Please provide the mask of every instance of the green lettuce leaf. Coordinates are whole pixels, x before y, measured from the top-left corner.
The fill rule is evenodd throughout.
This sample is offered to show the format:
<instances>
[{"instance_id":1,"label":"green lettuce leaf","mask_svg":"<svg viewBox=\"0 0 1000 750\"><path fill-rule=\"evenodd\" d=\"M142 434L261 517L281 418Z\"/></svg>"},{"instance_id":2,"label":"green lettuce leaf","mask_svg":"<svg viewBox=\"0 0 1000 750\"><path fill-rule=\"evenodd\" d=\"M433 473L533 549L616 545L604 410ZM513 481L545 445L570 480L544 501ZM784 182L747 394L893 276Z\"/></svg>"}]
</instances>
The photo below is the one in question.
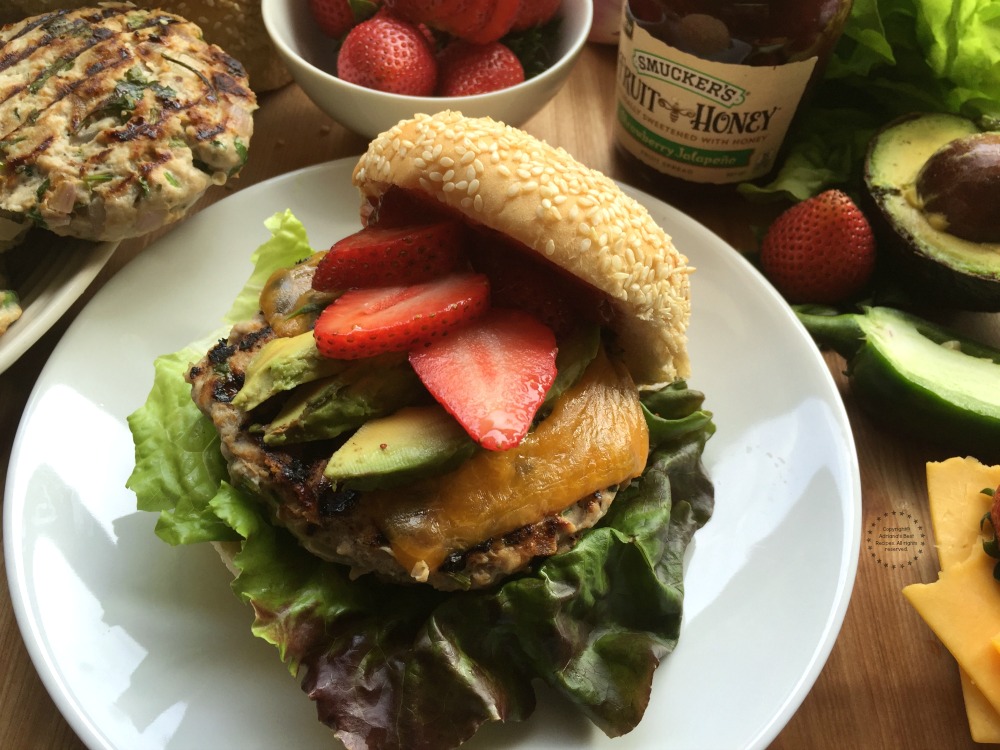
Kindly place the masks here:
<instances>
[{"instance_id":1,"label":"green lettuce leaf","mask_svg":"<svg viewBox=\"0 0 1000 750\"><path fill-rule=\"evenodd\" d=\"M682 617L684 553L695 531L711 518L714 490L701 462L704 446L714 430L711 414L703 410L704 395L680 383L642 396L653 448L646 473L621 491L601 524L583 533L573 550L547 558L531 570L488 590L446 593L423 587L385 583L369 575L352 581L345 567L325 562L304 550L286 530L270 525L260 502L230 484L214 430L192 401L183 372L215 339L210 339L157 360L155 381L146 403L129 417L136 448L136 466L128 482L141 509L159 513L157 534L174 545L207 541L230 543L237 575L231 587L254 612L253 633L272 644L315 704L319 717L348 745L415 750L456 747L488 722L525 720L535 710L535 680L545 681L611 737L627 733L639 722L648 704L654 669L676 646ZM259 252L250 287L272 260L270 252ZM303 236L287 214L280 223L297 246Z\"/></svg>"},{"instance_id":2,"label":"green lettuce leaf","mask_svg":"<svg viewBox=\"0 0 1000 750\"><path fill-rule=\"evenodd\" d=\"M239 538L230 527L218 520L208 502L228 475L219 447L218 435L210 421L194 404L183 375L191 365L202 358L211 345L228 334L227 326L177 352L159 357L154 361L154 382L145 403L127 418L135 446L135 464L126 486L137 495L138 509L160 513L155 532L171 545ZM289 266L313 253L302 223L287 210L264 221L272 236L251 255L252 273L223 321L228 324L252 317L259 309L259 296L264 284L274 271Z\"/></svg>"},{"instance_id":3,"label":"green lettuce leaf","mask_svg":"<svg viewBox=\"0 0 1000 750\"><path fill-rule=\"evenodd\" d=\"M369 576L352 582L344 567L324 562L304 550L288 533L267 523L254 499L224 483L210 501L213 512L245 539L233 562L239 572L232 588L254 611L253 633L275 645L292 673L303 675L302 688L316 703L319 716L347 744L414 750L454 747L471 737L484 722L524 720L536 707L532 680L544 680L611 737L633 730L647 709L654 670L677 643L682 615L684 553L695 531L711 518L714 490L700 462L703 447L714 428L700 408L701 393L675 391L666 398L674 406L672 418L653 417L678 426L673 437L663 439L643 477L621 492L602 524L584 533L574 549L547 559L534 570L487 591L449 593L382 582ZM699 430L685 426L695 415L705 420Z\"/></svg>"},{"instance_id":4,"label":"green lettuce leaf","mask_svg":"<svg viewBox=\"0 0 1000 750\"><path fill-rule=\"evenodd\" d=\"M193 362L197 361L219 336L215 336L170 355L160 356L154 363L154 383L144 405L130 415L127 421L133 436L136 462L126 486L136 493L138 509L160 513L156 528L157 535L172 545L238 538L231 528L216 517L208 504L227 475L226 465L219 449L219 436L213 424L196 408L183 375Z\"/></svg>"},{"instance_id":5,"label":"green lettuce leaf","mask_svg":"<svg viewBox=\"0 0 1000 750\"><path fill-rule=\"evenodd\" d=\"M281 268L288 267L314 253L303 225L287 208L284 212L275 214L265 221L265 225L272 235L270 239L259 247L250 258L255 269L224 318L224 322L231 324L250 318L259 311L259 298L264 285L273 272Z\"/></svg>"},{"instance_id":6,"label":"green lettuce leaf","mask_svg":"<svg viewBox=\"0 0 1000 750\"><path fill-rule=\"evenodd\" d=\"M1000 125L1000 6L993 0L857 0L823 78L798 116L786 140L781 164L772 181L764 185L740 184L740 193L752 199L804 199L835 185L855 194L861 189L864 158L868 142L878 128L903 115L915 112L947 112L970 117L986 129Z\"/></svg>"}]
</instances>

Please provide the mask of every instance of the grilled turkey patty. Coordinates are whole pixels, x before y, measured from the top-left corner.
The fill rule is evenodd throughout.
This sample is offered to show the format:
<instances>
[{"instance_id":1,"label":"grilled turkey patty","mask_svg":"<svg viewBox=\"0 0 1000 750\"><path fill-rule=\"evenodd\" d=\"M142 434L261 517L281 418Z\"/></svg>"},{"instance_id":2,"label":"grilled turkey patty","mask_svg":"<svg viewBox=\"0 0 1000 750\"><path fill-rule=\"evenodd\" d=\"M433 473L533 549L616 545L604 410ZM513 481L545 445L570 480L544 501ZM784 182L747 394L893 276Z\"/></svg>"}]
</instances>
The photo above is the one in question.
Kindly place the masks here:
<instances>
[{"instance_id":1,"label":"grilled turkey patty","mask_svg":"<svg viewBox=\"0 0 1000 750\"><path fill-rule=\"evenodd\" d=\"M335 445L331 440L276 448L264 445L260 435L247 429L254 419L229 403L243 385L245 370L257 351L275 335L262 316L234 327L227 339L219 341L188 373L193 399L218 430L232 482L264 501L274 521L288 528L308 550L325 559L349 565L355 575L375 572L391 580L414 583L409 571L397 562L377 525L365 513L364 492L336 491L322 473ZM426 581L439 590L485 587L525 567L537 556L550 555L572 547L579 532L594 525L606 512L616 493L611 488L583 498L561 513L540 516L536 522L496 539L489 539L460 554L452 555L438 571L430 572Z\"/></svg>"},{"instance_id":2,"label":"grilled turkey patty","mask_svg":"<svg viewBox=\"0 0 1000 750\"><path fill-rule=\"evenodd\" d=\"M245 162L256 101L242 65L219 48L204 42L199 27L176 15L109 2L98 7L48 13L0 28L0 211L22 215L58 234L96 240L116 240L147 233L181 217L209 186L224 184Z\"/></svg>"}]
</instances>

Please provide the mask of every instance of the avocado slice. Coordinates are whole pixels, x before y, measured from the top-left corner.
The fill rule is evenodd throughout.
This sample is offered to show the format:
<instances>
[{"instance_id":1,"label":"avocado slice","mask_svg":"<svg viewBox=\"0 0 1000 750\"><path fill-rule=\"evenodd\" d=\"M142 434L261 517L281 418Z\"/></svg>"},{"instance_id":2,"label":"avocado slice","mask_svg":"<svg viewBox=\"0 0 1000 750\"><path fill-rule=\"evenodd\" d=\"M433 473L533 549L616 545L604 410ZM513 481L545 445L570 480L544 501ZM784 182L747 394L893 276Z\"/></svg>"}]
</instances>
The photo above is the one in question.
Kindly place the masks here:
<instances>
[{"instance_id":1,"label":"avocado slice","mask_svg":"<svg viewBox=\"0 0 1000 750\"><path fill-rule=\"evenodd\" d=\"M338 485L358 489L374 489L395 486L417 478L445 471L467 459L478 447L460 424L439 405L406 407L388 416L367 421L331 456L324 473L327 478Z\"/></svg>"},{"instance_id":2,"label":"avocado slice","mask_svg":"<svg viewBox=\"0 0 1000 750\"><path fill-rule=\"evenodd\" d=\"M333 438L358 427L368 419L386 415L405 405L417 403L428 396L416 374L401 354L389 354L376 357L342 363L342 371L331 377L305 384L296 389L274 419L264 427L263 436L264 443L270 446Z\"/></svg>"},{"instance_id":3,"label":"avocado slice","mask_svg":"<svg viewBox=\"0 0 1000 750\"><path fill-rule=\"evenodd\" d=\"M911 114L888 124L873 137L866 157L864 178L878 240L895 269L894 280L923 300L962 310L1000 311L1000 241L975 241L968 237L984 236L978 225L995 222L996 198L984 186L1000 184L996 177L1000 162L991 165L990 137L984 140L975 122L959 116L944 113ZM982 220L975 221L980 212L968 204L971 196L981 204ZM969 190L955 190L964 183L974 186ZM966 207L964 213L954 208L960 203ZM995 178L988 179L991 167Z\"/></svg>"},{"instance_id":4,"label":"avocado slice","mask_svg":"<svg viewBox=\"0 0 1000 750\"><path fill-rule=\"evenodd\" d=\"M544 400L541 412L546 414L562 394L579 380L597 354L601 344L601 334L600 327L596 325L581 325L558 341L557 362L557 375Z\"/></svg>"},{"instance_id":5,"label":"avocado slice","mask_svg":"<svg viewBox=\"0 0 1000 750\"><path fill-rule=\"evenodd\" d=\"M317 350L312 330L295 336L274 338L267 342L251 361L246 370L243 386L233 399L232 404L243 411L249 411L276 394L290 390L300 385L336 374L344 369L350 363L325 357Z\"/></svg>"}]
</instances>

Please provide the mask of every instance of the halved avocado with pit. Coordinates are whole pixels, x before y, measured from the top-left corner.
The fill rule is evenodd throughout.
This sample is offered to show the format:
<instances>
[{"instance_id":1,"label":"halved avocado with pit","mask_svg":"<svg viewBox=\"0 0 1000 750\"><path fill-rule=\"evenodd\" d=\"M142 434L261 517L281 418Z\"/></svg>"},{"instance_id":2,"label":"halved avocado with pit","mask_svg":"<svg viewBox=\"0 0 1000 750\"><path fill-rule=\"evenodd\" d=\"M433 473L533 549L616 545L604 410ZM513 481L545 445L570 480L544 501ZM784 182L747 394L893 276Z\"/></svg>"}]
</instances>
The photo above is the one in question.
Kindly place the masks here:
<instances>
[{"instance_id":1,"label":"halved avocado with pit","mask_svg":"<svg viewBox=\"0 0 1000 750\"><path fill-rule=\"evenodd\" d=\"M874 209L874 222L881 249L885 249L899 283L920 295L921 299L957 309L991 311L1000 310L1000 216L996 216L1000 197L1000 133L982 133L973 121L951 114L931 113L905 116L884 127L871 141L866 159L865 182Z\"/></svg>"}]
</instances>

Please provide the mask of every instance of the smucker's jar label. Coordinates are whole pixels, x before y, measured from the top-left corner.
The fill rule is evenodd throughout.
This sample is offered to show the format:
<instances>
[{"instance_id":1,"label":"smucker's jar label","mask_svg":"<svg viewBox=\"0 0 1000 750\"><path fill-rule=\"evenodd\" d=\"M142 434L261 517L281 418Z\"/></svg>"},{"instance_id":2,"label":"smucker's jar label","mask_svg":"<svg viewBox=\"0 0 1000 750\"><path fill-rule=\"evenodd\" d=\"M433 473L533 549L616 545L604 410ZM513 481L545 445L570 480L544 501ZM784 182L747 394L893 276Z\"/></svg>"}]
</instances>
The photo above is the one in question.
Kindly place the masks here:
<instances>
[{"instance_id":1,"label":"smucker's jar label","mask_svg":"<svg viewBox=\"0 0 1000 750\"><path fill-rule=\"evenodd\" d=\"M753 66L705 60L675 48L658 39L636 22L626 1L623 8L622 32L619 41L616 89L616 136L619 146L656 171L691 182L725 184L753 179L769 173L818 59L814 58L772 66Z\"/></svg>"}]
</instances>

